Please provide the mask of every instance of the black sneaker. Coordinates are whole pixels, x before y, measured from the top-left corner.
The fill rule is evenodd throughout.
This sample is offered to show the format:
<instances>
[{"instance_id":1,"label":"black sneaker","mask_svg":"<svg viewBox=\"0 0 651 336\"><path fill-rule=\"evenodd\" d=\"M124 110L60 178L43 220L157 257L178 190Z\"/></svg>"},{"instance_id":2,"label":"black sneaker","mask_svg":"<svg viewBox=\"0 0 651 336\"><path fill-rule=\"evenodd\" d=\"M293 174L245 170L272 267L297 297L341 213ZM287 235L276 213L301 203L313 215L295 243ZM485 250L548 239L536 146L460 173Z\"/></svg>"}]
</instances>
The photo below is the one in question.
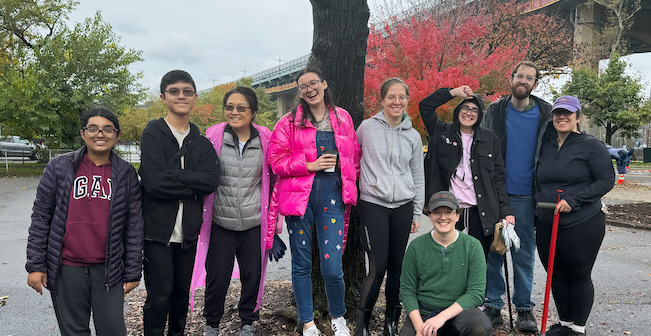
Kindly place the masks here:
<instances>
[{"instance_id":1,"label":"black sneaker","mask_svg":"<svg viewBox=\"0 0 651 336\"><path fill-rule=\"evenodd\" d=\"M545 336L563 336L572 335L573 330L567 326L563 326L559 323L557 323L553 325L545 332Z\"/></svg>"},{"instance_id":2,"label":"black sneaker","mask_svg":"<svg viewBox=\"0 0 651 336\"><path fill-rule=\"evenodd\" d=\"M525 332L529 332L534 333L538 332L537 323L533 315L531 310L522 311L518 312L518 317L517 315L516 324L519 331Z\"/></svg>"},{"instance_id":3,"label":"black sneaker","mask_svg":"<svg viewBox=\"0 0 651 336\"><path fill-rule=\"evenodd\" d=\"M487 316L491 322L491 323L494 328L503 324L503 319L501 314L501 310L494 308L486 306L484 308L484 312Z\"/></svg>"}]
</instances>

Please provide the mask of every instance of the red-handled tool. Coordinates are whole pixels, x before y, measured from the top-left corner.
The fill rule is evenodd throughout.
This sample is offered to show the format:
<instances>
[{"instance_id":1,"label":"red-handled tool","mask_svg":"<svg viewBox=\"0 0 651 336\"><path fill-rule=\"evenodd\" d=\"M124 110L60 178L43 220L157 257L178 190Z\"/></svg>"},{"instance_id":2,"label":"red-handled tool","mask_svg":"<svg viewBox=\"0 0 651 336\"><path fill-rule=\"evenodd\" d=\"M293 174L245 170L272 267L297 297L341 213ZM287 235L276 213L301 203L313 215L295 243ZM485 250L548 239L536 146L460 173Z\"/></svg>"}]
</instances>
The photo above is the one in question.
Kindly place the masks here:
<instances>
[{"instance_id":1,"label":"red-handled tool","mask_svg":"<svg viewBox=\"0 0 651 336\"><path fill-rule=\"evenodd\" d=\"M545 335L548 313L549 297L550 293L554 262L559 221L560 211L554 215L552 227L550 247L548 260L547 275L543 308L543 312L541 324L541 335ZM555 209L557 204L544 202L538 202L536 207L543 209ZM558 202L560 202L562 190L557 190L558 194Z\"/></svg>"}]
</instances>

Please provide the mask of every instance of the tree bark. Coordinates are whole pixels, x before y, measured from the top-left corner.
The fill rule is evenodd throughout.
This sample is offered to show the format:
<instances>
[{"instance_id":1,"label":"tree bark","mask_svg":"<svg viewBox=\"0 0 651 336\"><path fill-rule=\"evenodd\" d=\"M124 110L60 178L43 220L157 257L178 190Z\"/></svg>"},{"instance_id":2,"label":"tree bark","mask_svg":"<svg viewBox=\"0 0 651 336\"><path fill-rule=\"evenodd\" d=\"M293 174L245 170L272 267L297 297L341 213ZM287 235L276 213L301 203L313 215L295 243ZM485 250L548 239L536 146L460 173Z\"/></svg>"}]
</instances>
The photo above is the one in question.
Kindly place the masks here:
<instances>
[{"instance_id":1,"label":"tree bark","mask_svg":"<svg viewBox=\"0 0 651 336\"><path fill-rule=\"evenodd\" d=\"M313 23L314 27L312 53L308 66L315 67L321 70L335 98L337 105L347 110L350 114L356 127L360 124L364 116L363 94L364 90L364 75L368 30L368 21L370 13L366 0L311 0L313 11ZM359 217L354 207L351 216L343 262L344 278L346 285L346 305L348 312L355 312L358 305L360 287L366 273L364 253L361 247ZM329 313L319 265L320 261L317 248L313 248L313 267L312 276L314 304L314 311L325 316Z\"/></svg>"}]
</instances>

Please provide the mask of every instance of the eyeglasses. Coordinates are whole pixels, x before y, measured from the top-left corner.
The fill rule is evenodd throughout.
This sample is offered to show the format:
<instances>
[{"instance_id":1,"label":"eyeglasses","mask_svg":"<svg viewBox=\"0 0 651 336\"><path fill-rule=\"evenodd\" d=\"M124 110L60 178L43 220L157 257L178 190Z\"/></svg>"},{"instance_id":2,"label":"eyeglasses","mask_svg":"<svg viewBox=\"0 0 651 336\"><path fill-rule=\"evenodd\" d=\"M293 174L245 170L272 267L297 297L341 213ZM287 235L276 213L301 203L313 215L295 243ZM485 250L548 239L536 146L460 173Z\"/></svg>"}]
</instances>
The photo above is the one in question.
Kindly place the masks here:
<instances>
[{"instance_id":1,"label":"eyeglasses","mask_svg":"<svg viewBox=\"0 0 651 336\"><path fill-rule=\"evenodd\" d=\"M467 113L469 112L473 114L479 114L479 109L477 108L471 108L465 105L461 107L460 111L463 113Z\"/></svg>"},{"instance_id":2,"label":"eyeglasses","mask_svg":"<svg viewBox=\"0 0 651 336\"><path fill-rule=\"evenodd\" d=\"M246 110L250 108L249 106L237 105L239 106L231 105L225 105L224 109L227 111L233 111L235 108L238 112L242 113L246 112Z\"/></svg>"},{"instance_id":3,"label":"eyeglasses","mask_svg":"<svg viewBox=\"0 0 651 336\"><path fill-rule=\"evenodd\" d=\"M518 73L517 75L516 73L514 77L519 80L526 79L527 82L534 82L538 79L536 77L532 76L525 76L524 74L520 74Z\"/></svg>"},{"instance_id":4,"label":"eyeglasses","mask_svg":"<svg viewBox=\"0 0 651 336\"><path fill-rule=\"evenodd\" d=\"M408 100L408 96L406 95L399 95L397 96L393 95L390 95L385 97L385 99L389 101L395 101L397 98L399 101L403 101L403 102Z\"/></svg>"},{"instance_id":5,"label":"eyeglasses","mask_svg":"<svg viewBox=\"0 0 651 336\"><path fill-rule=\"evenodd\" d=\"M195 91L189 88L181 90L174 88L170 89L164 91L170 94L170 95L174 97L179 96L180 93L182 92L184 96L189 97L193 96L195 93Z\"/></svg>"},{"instance_id":6,"label":"eyeglasses","mask_svg":"<svg viewBox=\"0 0 651 336\"><path fill-rule=\"evenodd\" d=\"M100 132L104 134L104 136L108 137L112 137L114 134L118 132L118 129L113 128L111 127L107 127L103 129L99 129L98 127L92 126L88 126L90 127L85 127L82 129L86 132L85 133L91 136L97 136Z\"/></svg>"},{"instance_id":7,"label":"eyeglasses","mask_svg":"<svg viewBox=\"0 0 651 336\"><path fill-rule=\"evenodd\" d=\"M430 212L430 215L434 217L442 217L444 214L445 216L446 217L451 217L455 212L455 210L449 209L450 208L443 210L435 209L434 211Z\"/></svg>"},{"instance_id":8,"label":"eyeglasses","mask_svg":"<svg viewBox=\"0 0 651 336\"><path fill-rule=\"evenodd\" d=\"M568 110L562 109L557 109L553 111L552 112L553 116L556 117L560 117L561 115L569 118L574 112Z\"/></svg>"},{"instance_id":9,"label":"eyeglasses","mask_svg":"<svg viewBox=\"0 0 651 336\"><path fill-rule=\"evenodd\" d=\"M306 92L308 87L308 86L312 89L314 90L318 88L320 83L324 80L313 80L306 84L302 84L298 86L299 91L302 92Z\"/></svg>"}]
</instances>

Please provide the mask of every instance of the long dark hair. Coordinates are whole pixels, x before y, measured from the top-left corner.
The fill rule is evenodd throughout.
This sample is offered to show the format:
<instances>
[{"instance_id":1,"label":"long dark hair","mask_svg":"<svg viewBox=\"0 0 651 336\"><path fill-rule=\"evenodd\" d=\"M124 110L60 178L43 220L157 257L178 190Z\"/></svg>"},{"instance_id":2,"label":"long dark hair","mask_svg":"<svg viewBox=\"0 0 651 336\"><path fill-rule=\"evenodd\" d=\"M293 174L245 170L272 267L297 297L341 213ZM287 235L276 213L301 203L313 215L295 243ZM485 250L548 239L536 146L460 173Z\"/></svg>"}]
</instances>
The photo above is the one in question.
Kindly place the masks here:
<instances>
[{"instance_id":1,"label":"long dark hair","mask_svg":"<svg viewBox=\"0 0 651 336\"><path fill-rule=\"evenodd\" d=\"M300 90L297 86L297 93L295 105L290 112L291 117L291 121L294 122L296 117L297 109L299 105L302 106L303 113L301 117L301 125L305 127L308 117L312 123L315 119L311 112L310 108L308 104L305 100L301 98L300 94ZM334 97L329 85L324 91L324 102L326 106L326 113L331 109L333 110L338 119ZM309 73L313 73L318 76L320 80L324 80L324 76L320 70L314 67L306 67L306 68L298 72L295 78L295 81L298 86L298 81L300 77L304 75Z\"/></svg>"}]
</instances>

